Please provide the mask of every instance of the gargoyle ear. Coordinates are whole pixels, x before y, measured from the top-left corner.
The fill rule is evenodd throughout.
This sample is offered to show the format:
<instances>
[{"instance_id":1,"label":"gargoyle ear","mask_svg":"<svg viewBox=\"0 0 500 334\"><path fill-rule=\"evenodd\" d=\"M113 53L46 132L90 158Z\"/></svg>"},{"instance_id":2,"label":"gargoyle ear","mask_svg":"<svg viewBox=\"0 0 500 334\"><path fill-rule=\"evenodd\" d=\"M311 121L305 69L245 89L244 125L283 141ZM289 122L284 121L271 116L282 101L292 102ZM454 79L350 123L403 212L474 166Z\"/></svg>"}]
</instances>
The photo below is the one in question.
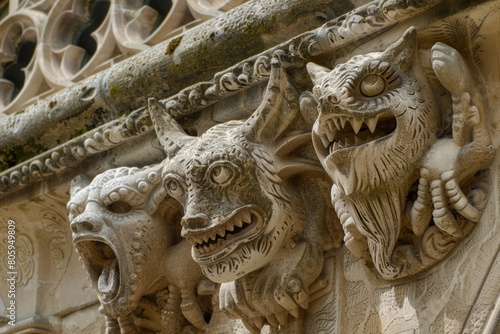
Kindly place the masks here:
<instances>
[{"instance_id":1,"label":"gargoyle ear","mask_svg":"<svg viewBox=\"0 0 500 334\"><path fill-rule=\"evenodd\" d=\"M262 102L257 109L242 126L242 132L245 137L251 141L257 143L269 144L275 141L278 136L292 123L298 114L298 92L291 82L277 57L273 57L271 61L271 71L267 88Z\"/></svg>"},{"instance_id":2,"label":"gargoyle ear","mask_svg":"<svg viewBox=\"0 0 500 334\"><path fill-rule=\"evenodd\" d=\"M397 66L400 71L405 72L409 71L415 64L416 58L418 52L417 39L417 31L415 27L409 27L405 32L401 38L389 46L382 54L384 59L388 59Z\"/></svg>"},{"instance_id":3,"label":"gargoyle ear","mask_svg":"<svg viewBox=\"0 0 500 334\"><path fill-rule=\"evenodd\" d=\"M325 67L316 64L311 62L309 62L306 66L307 70L314 85L317 86L321 85L323 79L331 70Z\"/></svg>"},{"instance_id":4,"label":"gargoyle ear","mask_svg":"<svg viewBox=\"0 0 500 334\"><path fill-rule=\"evenodd\" d=\"M195 138L186 134L182 128L168 112L162 104L154 98L149 98L148 105L150 116L154 124L156 133L158 138L166 153L168 158L172 158L186 143L195 140Z\"/></svg>"},{"instance_id":5,"label":"gargoyle ear","mask_svg":"<svg viewBox=\"0 0 500 334\"><path fill-rule=\"evenodd\" d=\"M90 182L89 178L85 175L82 174L77 176L71 181L70 188L70 195L73 196L77 193L79 192L90 184Z\"/></svg>"}]
</instances>

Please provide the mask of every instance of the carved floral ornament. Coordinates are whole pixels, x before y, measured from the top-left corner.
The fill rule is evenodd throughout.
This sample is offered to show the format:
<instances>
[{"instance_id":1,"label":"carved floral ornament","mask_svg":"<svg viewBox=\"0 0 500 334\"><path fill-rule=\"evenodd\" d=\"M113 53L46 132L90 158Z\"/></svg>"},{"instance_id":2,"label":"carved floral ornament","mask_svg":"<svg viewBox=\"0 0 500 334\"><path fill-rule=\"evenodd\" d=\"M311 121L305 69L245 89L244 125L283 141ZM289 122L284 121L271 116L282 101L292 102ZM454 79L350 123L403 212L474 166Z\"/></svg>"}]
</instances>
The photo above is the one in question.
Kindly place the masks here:
<instances>
[{"instance_id":1,"label":"carved floral ornament","mask_svg":"<svg viewBox=\"0 0 500 334\"><path fill-rule=\"evenodd\" d=\"M441 42L435 43L428 52L419 49L416 29L411 28L383 51L357 55L331 69L309 62L307 69L313 84L312 92L300 92L287 74L279 51L272 56L269 81L262 103L246 120L222 123L195 137L188 135L168 113L164 104L150 98L149 110L159 139L168 157L159 165L142 169L113 169L97 177L92 183L75 187L69 207L74 242L81 255L108 319L108 331L119 328L124 332L134 333L140 323L137 311L145 301L156 300L155 310L163 310L161 323L150 330L168 332L166 325L176 323L164 314L184 314L179 326L190 324L200 329L209 327L206 316L210 311L199 297L199 286L205 277L218 284L218 307L230 317L240 319L251 332L258 333L264 325L299 330L309 304L326 293L324 257L327 252L340 250L342 237L347 249L362 260L368 268L388 281L423 273L445 258L479 224L489 191L488 164L495 158L487 121L488 99L482 92L482 80L472 58ZM171 265L160 268L149 263L155 257L141 249L147 245L147 251ZM188 265L192 275L178 272L179 258ZM444 100L435 93L445 91ZM313 128L310 119L316 118Z\"/></svg>"}]
</instances>

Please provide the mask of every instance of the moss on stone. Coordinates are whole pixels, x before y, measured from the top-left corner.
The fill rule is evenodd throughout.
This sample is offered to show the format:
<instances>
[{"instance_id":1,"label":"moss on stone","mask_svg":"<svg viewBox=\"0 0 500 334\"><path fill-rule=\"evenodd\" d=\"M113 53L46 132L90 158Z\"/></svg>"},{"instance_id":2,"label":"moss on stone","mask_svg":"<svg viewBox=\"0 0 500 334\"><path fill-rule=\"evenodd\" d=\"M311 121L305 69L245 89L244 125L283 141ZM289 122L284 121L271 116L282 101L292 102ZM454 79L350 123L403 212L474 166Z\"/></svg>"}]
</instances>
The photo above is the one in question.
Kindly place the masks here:
<instances>
[{"instance_id":1,"label":"moss on stone","mask_svg":"<svg viewBox=\"0 0 500 334\"><path fill-rule=\"evenodd\" d=\"M3 149L0 153L0 173L20 163L29 159L46 151L46 148L42 145L36 142L35 138L30 138L25 146L10 146Z\"/></svg>"},{"instance_id":2,"label":"moss on stone","mask_svg":"<svg viewBox=\"0 0 500 334\"><path fill-rule=\"evenodd\" d=\"M183 36L181 36L176 38L175 38L169 42L166 48L165 53L167 55L171 55L180 44L181 40L182 40Z\"/></svg>"}]
</instances>

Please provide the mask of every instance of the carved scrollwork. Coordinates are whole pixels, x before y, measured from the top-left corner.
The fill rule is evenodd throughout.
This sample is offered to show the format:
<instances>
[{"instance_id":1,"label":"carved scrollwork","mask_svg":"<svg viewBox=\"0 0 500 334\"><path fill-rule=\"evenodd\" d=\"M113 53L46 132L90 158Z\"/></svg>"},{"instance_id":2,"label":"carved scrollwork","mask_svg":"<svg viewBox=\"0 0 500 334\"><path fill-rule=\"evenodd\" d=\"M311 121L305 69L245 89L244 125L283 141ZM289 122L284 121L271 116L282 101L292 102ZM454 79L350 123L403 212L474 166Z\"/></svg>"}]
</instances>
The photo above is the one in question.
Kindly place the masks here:
<instances>
[{"instance_id":1,"label":"carved scrollwork","mask_svg":"<svg viewBox=\"0 0 500 334\"><path fill-rule=\"evenodd\" d=\"M481 91L481 78L471 67L458 51L442 43L433 44L429 61L437 81L449 92L453 113L452 124L447 124L445 112L440 109L432 87L418 58L416 30L411 27L402 38L382 52L355 56L346 63L337 65L332 71L310 62L308 69L314 84L313 92L318 102L319 117L313 131L313 140L317 154L334 182L332 189L332 199L346 234L345 241L348 248L360 258L371 258L376 270L386 279L394 279L420 273L444 258L480 219L489 188L486 170L495 155L488 129L485 110L488 101Z\"/></svg>"},{"instance_id":2,"label":"carved scrollwork","mask_svg":"<svg viewBox=\"0 0 500 334\"><path fill-rule=\"evenodd\" d=\"M178 240L179 233L176 227L182 213L180 206L175 200L167 197L164 189L160 186L161 176L161 166L142 168L120 168L106 171L98 176L90 183L87 178L82 176L75 179L72 184L71 199L68 205L73 236L73 241L100 301L101 305L101 312L107 316L107 332L112 333L118 329L123 333L139 333L147 330L159 333L179 333L181 328L190 324L200 329L206 326L203 313L211 310L199 308L196 286L203 277L199 267L191 258L187 242Z\"/></svg>"},{"instance_id":3,"label":"carved scrollwork","mask_svg":"<svg viewBox=\"0 0 500 334\"><path fill-rule=\"evenodd\" d=\"M42 179L45 175L49 175L63 170L77 163L83 159L103 151L117 146L153 130L152 122L147 113L143 110L139 110L119 120L115 120L70 141L65 145L46 152L22 164L18 165L0 177L0 192L6 192L13 189L22 187L33 181Z\"/></svg>"},{"instance_id":4,"label":"carved scrollwork","mask_svg":"<svg viewBox=\"0 0 500 334\"><path fill-rule=\"evenodd\" d=\"M35 272L35 248L32 241L29 236L22 231L16 230L16 237L15 241L16 257L15 270L11 270L16 272L17 278L16 284L19 286L26 286L31 279L32 279ZM0 246L6 250L8 245L7 240L8 233L7 232L7 222L9 219L1 216L0 221L5 228L0 229L0 233L2 233L2 237L0 240ZM8 255L5 251L1 258L1 263L4 268L11 268L8 264ZM7 278L4 271L0 277L3 279Z\"/></svg>"}]
</instances>

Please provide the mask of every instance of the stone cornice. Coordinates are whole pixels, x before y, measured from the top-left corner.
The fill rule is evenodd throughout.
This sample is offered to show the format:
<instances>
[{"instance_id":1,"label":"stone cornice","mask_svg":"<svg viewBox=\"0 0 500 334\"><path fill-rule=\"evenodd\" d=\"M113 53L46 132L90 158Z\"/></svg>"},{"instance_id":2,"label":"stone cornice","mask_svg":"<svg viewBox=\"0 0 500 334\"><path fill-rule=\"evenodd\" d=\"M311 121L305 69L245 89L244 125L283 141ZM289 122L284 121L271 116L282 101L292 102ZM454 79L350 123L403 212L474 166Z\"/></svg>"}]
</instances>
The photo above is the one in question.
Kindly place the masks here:
<instances>
[{"instance_id":1,"label":"stone cornice","mask_svg":"<svg viewBox=\"0 0 500 334\"><path fill-rule=\"evenodd\" d=\"M417 1L400 0L398 1L374 1L330 21L318 28L301 34L268 50L240 62L224 71L216 73L210 81L204 81L184 89L164 100L167 109L176 119L195 112L237 93L268 78L270 58L273 54L279 53L285 67L297 66L312 58L340 49L364 37L382 32L394 25L446 2L441 0ZM136 109L144 104L142 100L150 96L165 98L174 89L164 86L171 82L165 74L159 74L154 70L160 63L141 61L141 66L134 69L132 64L139 59L159 59L171 41L167 41L137 56L132 58L58 93L35 106L28 107L24 115L12 116L2 124L1 138L2 148L12 144L24 134L23 140L26 140L27 134L35 134L40 130L47 130L47 125L62 121L56 116L36 125L37 129L30 130L29 122L40 114L50 114L50 104L59 97L64 97L63 103L68 109L64 111L65 118L72 114L82 115L100 110L106 110L104 119L110 119L131 109ZM47 150L43 153L26 161L22 162L0 174L0 198L31 183L75 165L83 159L122 144L131 139L140 137L154 129L146 109L141 108L117 120L111 121L63 144ZM131 73L136 73L137 80L151 75L152 79L137 91L131 90L130 83L123 83L117 98L110 102L111 86L120 84L120 79L112 80L108 77L120 78L131 68ZM451 10L456 11L461 10L461 4L457 3ZM216 27L218 21L209 21L209 27ZM224 19L237 19L239 15L233 14ZM181 82L189 83L184 74ZM194 37L184 36L183 40ZM104 82L108 87L102 88ZM328 3L322 3L323 8ZM178 67L172 63L172 68Z\"/></svg>"}]
</instances>

